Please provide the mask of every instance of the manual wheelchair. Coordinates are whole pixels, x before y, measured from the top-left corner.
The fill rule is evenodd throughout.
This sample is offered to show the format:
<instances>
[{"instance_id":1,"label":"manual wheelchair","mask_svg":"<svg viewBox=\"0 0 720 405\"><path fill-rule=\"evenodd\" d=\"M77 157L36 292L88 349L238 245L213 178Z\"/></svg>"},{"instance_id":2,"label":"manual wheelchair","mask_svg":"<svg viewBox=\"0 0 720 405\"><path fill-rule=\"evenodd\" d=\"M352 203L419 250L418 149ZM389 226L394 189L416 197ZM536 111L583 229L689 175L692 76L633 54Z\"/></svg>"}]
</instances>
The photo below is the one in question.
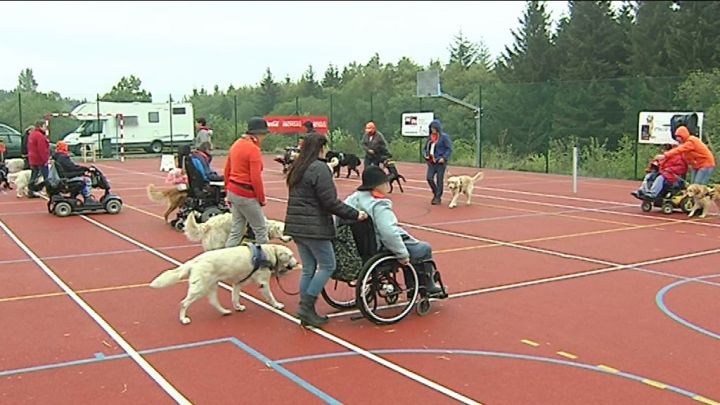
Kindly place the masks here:
<instances>
[{"instance_id":1,"label":"manual wheelchair","mask_svg":"<svg viewBox=\"0 0 720 405\"><path fill-rule=\"evenodd\" d=\"M398 322L407 316L415 306L418 315L425 315L431 310L430 298L447 298L447 293L439 272L435 268L435 263L431 261L401 265L392 253L377 245L373 221L369 218L364 221L347 224L339 224L336 238L333 242L336 255L337 269L321 293L325 301L332 307L342 310L357 308L365 318L376 324L385 325ZM423 277L428 277L416 269L420 266L433 266L432 280L439 285L443 293L431 296L426 291Z\"/></svg>"}]
</instances>

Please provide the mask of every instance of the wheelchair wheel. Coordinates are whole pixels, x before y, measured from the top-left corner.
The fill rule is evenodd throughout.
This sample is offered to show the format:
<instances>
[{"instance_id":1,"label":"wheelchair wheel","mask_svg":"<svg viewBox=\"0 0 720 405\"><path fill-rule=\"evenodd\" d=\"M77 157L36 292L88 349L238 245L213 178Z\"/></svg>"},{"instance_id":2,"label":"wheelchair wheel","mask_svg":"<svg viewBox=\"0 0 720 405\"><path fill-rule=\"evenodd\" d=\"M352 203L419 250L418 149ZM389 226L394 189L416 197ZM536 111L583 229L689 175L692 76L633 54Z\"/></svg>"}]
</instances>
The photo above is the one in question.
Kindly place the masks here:
<instances>
[{"instance_id":1,"label":"wheelchair wheel","mask_svg":"<svg viewBox=\"0 0 720 405\"><path fill-rule=\"evenodd\" d=\"M109 198L105 203L104 209L105 209L107 213L112 214L117 214L121 211L122 207L122 203L119 199L115 198Z\"/></svg>"},{"instance_id":2,"label":"wheelchair wheel","mask_svg":"<svg viewBox=\"0 0 720 405\"><path fill-rule=\"evenodd\" d=\"M641 210L644 212L650 212L652 209L653 203L650 201L643 201L643 203L641 205Z\"/></svg>"},{"instance_id":3,"label":"wheelchair wheel","mask_svg":"<svg viewBox=\"0 0 720 405\"><path fill-rule=\"evenodd\" d=\"M402 266L398 263L395 257L387 253L381 253L368 260L360 273L356 290L356 302L362 314L373 323L381 325L393 324L403 319L412 309L418 298L418 274L412 265Z\"/></svg>"},{"instance_id":4,"label":"wheelchair wheel","mask_svg":"<svg viewBox=\"0 0 720 405\"><path fill-rule=\"evenodd\" d=\"M662 212L667 215L669 215L673 213L674 208L672 202L664 202L662 206Z\"/></svg>"},{"instance_id":5,"label":"wheelchair wheel","mask_svg":"<svg viewBox=\"0 0 720 405\"><path fill-rule=\"evenodd\" d=\"M422 297L417 303L416 307L416 311L419 316L423 316L429 313L431 306L430 301L428 297Z\"/></svg>"},{"instance_id":6,"label":"wheelchair wheel","mask_svg":"<svg viewBox=\"0 0 720 405\"><path fill-rule=\"evenodd\" d=\"M72 207L69 203L62 201L56 204L54 208L54 214L58 216L59 217L65 217L69 216L72 212Z\"/></svg>"},{"instance_id":7,"label":"wheelchair wheel","mask_svg":"<svg viewBox=\"0 0 720 405\"><path fill-rule=\"evenodd\" d=\"M203 212L200 218L200 222L202 223L206 222L211 218L222 213L222 211L217 207L210 207Z\"/></svg>"},{"instance_id":8,"label":"wheelchair wheel","mask_svg":"<svg viewBox=\"0 0 720 405\"><path fill-rule=\"evenodd\" d=\"M331 279L325 286L321 293L324 300L332 307L341 310L354 308L356 305L356 284Z\"/></svg>"},{"instance_id":9,"label":"wheelchair wheel","mask_svg":"<svg viewBox=\"0 0 720 405\"><path fill-rule=\"evenodd\" d=\"M694 205L694 202L692 197L686 196L681 200L680 205L680 207L682 211L686 214L690 213Z\"/></svg>"}]
</instances>

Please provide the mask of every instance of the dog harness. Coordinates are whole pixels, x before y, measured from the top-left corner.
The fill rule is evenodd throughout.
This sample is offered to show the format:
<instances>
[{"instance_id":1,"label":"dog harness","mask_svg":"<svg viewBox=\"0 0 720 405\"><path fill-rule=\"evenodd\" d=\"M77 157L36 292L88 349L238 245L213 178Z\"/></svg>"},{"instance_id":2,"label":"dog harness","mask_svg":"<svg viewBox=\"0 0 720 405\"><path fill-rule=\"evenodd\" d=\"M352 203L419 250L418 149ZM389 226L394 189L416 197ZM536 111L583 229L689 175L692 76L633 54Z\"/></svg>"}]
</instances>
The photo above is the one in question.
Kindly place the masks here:
<instances>
[{"instance_id":1,"label":"dog harness","mask_svg":"<svg viewBox=\"0 0 720 405\"><path fill-rule=\"evenodd\" d=\"M259 245L254 243L252 244L248 244L252 252L252 256L253 272L257 270L262 267L271 267L272 263L270 262L265 254Z\"/></svg>"},{"instance_id":2,"label":"dog harness","mask_svg":"<svg viewBox=\"0 0 720 405\"><path fill-rule=\"evenodd\" d=\"M251 277L255 272L261 268L265 267L270 268L272 264L267 257L259 245L254 243L244 243L250 250L252 254L251 260L253 267L252 271L244 278L238 282L242 283Z\"/></svg>"}]
</instances>

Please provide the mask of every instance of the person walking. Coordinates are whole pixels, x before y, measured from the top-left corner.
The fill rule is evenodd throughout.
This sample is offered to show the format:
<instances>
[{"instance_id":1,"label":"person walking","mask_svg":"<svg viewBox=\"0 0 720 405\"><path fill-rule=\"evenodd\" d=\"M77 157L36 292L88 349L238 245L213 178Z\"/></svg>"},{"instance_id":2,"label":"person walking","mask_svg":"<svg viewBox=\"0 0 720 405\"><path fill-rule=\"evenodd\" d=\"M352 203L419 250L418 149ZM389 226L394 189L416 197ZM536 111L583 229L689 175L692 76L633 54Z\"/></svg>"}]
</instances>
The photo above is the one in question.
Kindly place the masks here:
<instances>
[{"instance_id":1,"label":"person walking","mask_svg":"<svg viewBox=\"0 0 720 405\"><path fill-rule=\"evenodd\" d=\"M262 156L260 147L268 132L269 132L267 123L262 117L253 117L249 119L247 132L231 146L224 169L224 179L227 192L227 199L230 204L233 222L225 247L231 247L238 246L246 232L246 228L249 223L257 243L264 244L269 242L265 216L262 208L266 203L262 176L263 166Z\"/></svg>"},{"instance_id":2,"label":"person walking","mask_svg":"<svg viewBox=\"0 0 720 405\"><path fill-rule=\"evenodd\" d=\"M50 143L46 133L47 131L45 122L42 120L37 120L33 130L28 137L27 145L28 161L31 171L31 178L28 185L30 197L38 197L38 192L43 188L49 173L48 165L50 157ZM43 179L42 185L36 185L37 180L41 175Z\"/></svg>"},{"instance_id":3,"label":"person walking","mask_svg":"<svg viewBox=\"0 0 720 405\"><path fill-rule=\"evenodd\" d=\"M452 142L448 134L443 131L442 124L439 119L434 119L429 126L429 134L424 149L424 157L427 162L427 168L426 179L433 193L433 197L431 201L431 205L439 205L443 194L444 178L447 165L452 153Z\"/></svg>"},{"instance_id":4,"label":"person walking","mask_svg":"<svg viewBox=\"0 0 720 405\"><path fill-rule=\"evenodd\" d=\"M375 123L371 121L366 124L365 131L361 143L361 145L366 154L364 160L364 167L366 168L372 165L377 166L381 163L385 154L387 154L387 144L384 136L381 132L377 131Z\"/></svg>"},{"instance_id":5,"label":"person walking","mask_svg":"<svg viewBox=\"0 0 720 405\"><path fill-rule=\"evenodd\" d=\"M357 210L339 200L331 171L324 159L327 151L327 137L313 133L306 136L298 157L289 169L286 180L289 190L289 195L286 212L284 234L292 236L297 246L302 263L302 272L300 280L300 305L297 315L303 325L319 326L328 322L328 318L317 315L315 304L319 295L336 268L336 261L332 241L337 236L333 215L349 220L364 220L368 217L365 212Z\"/></svg>"}]
</instances>

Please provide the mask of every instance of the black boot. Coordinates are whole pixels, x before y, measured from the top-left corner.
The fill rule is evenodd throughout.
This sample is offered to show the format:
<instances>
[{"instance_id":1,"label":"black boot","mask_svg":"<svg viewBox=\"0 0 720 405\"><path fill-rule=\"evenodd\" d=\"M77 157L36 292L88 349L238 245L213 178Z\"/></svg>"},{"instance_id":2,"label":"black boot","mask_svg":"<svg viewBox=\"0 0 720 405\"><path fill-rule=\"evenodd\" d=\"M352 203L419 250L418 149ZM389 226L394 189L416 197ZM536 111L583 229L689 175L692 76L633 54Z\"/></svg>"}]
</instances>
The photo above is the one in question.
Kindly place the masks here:
<instances>
[{"instance_id":1,"label":"black boot","mask_svg":"<svg viewBox=\"0 0 720 405\"><path fill-rule=\"evenodd\" d=\"M321 317L316 313L315 308L315 303L318 297L309 295L302 295L301 297L299 311L298 309L297 315L300 319L303 326L309 325L311 326L318 327L328 322L328 319Z\"/></svg>"},{"instance_id":2,"label":"black boot","mask_svg":"<svg viewBox=\"0 0 720 405\"><path fill-rule=\"evenodd\" d=\"M445 294L442 288L436 285L433 279L434 269L432 263L427 262L417 266L418 271L421 284L424 285L427 294L431 296L440 295Z\"/></svg>"}]
</instances>

